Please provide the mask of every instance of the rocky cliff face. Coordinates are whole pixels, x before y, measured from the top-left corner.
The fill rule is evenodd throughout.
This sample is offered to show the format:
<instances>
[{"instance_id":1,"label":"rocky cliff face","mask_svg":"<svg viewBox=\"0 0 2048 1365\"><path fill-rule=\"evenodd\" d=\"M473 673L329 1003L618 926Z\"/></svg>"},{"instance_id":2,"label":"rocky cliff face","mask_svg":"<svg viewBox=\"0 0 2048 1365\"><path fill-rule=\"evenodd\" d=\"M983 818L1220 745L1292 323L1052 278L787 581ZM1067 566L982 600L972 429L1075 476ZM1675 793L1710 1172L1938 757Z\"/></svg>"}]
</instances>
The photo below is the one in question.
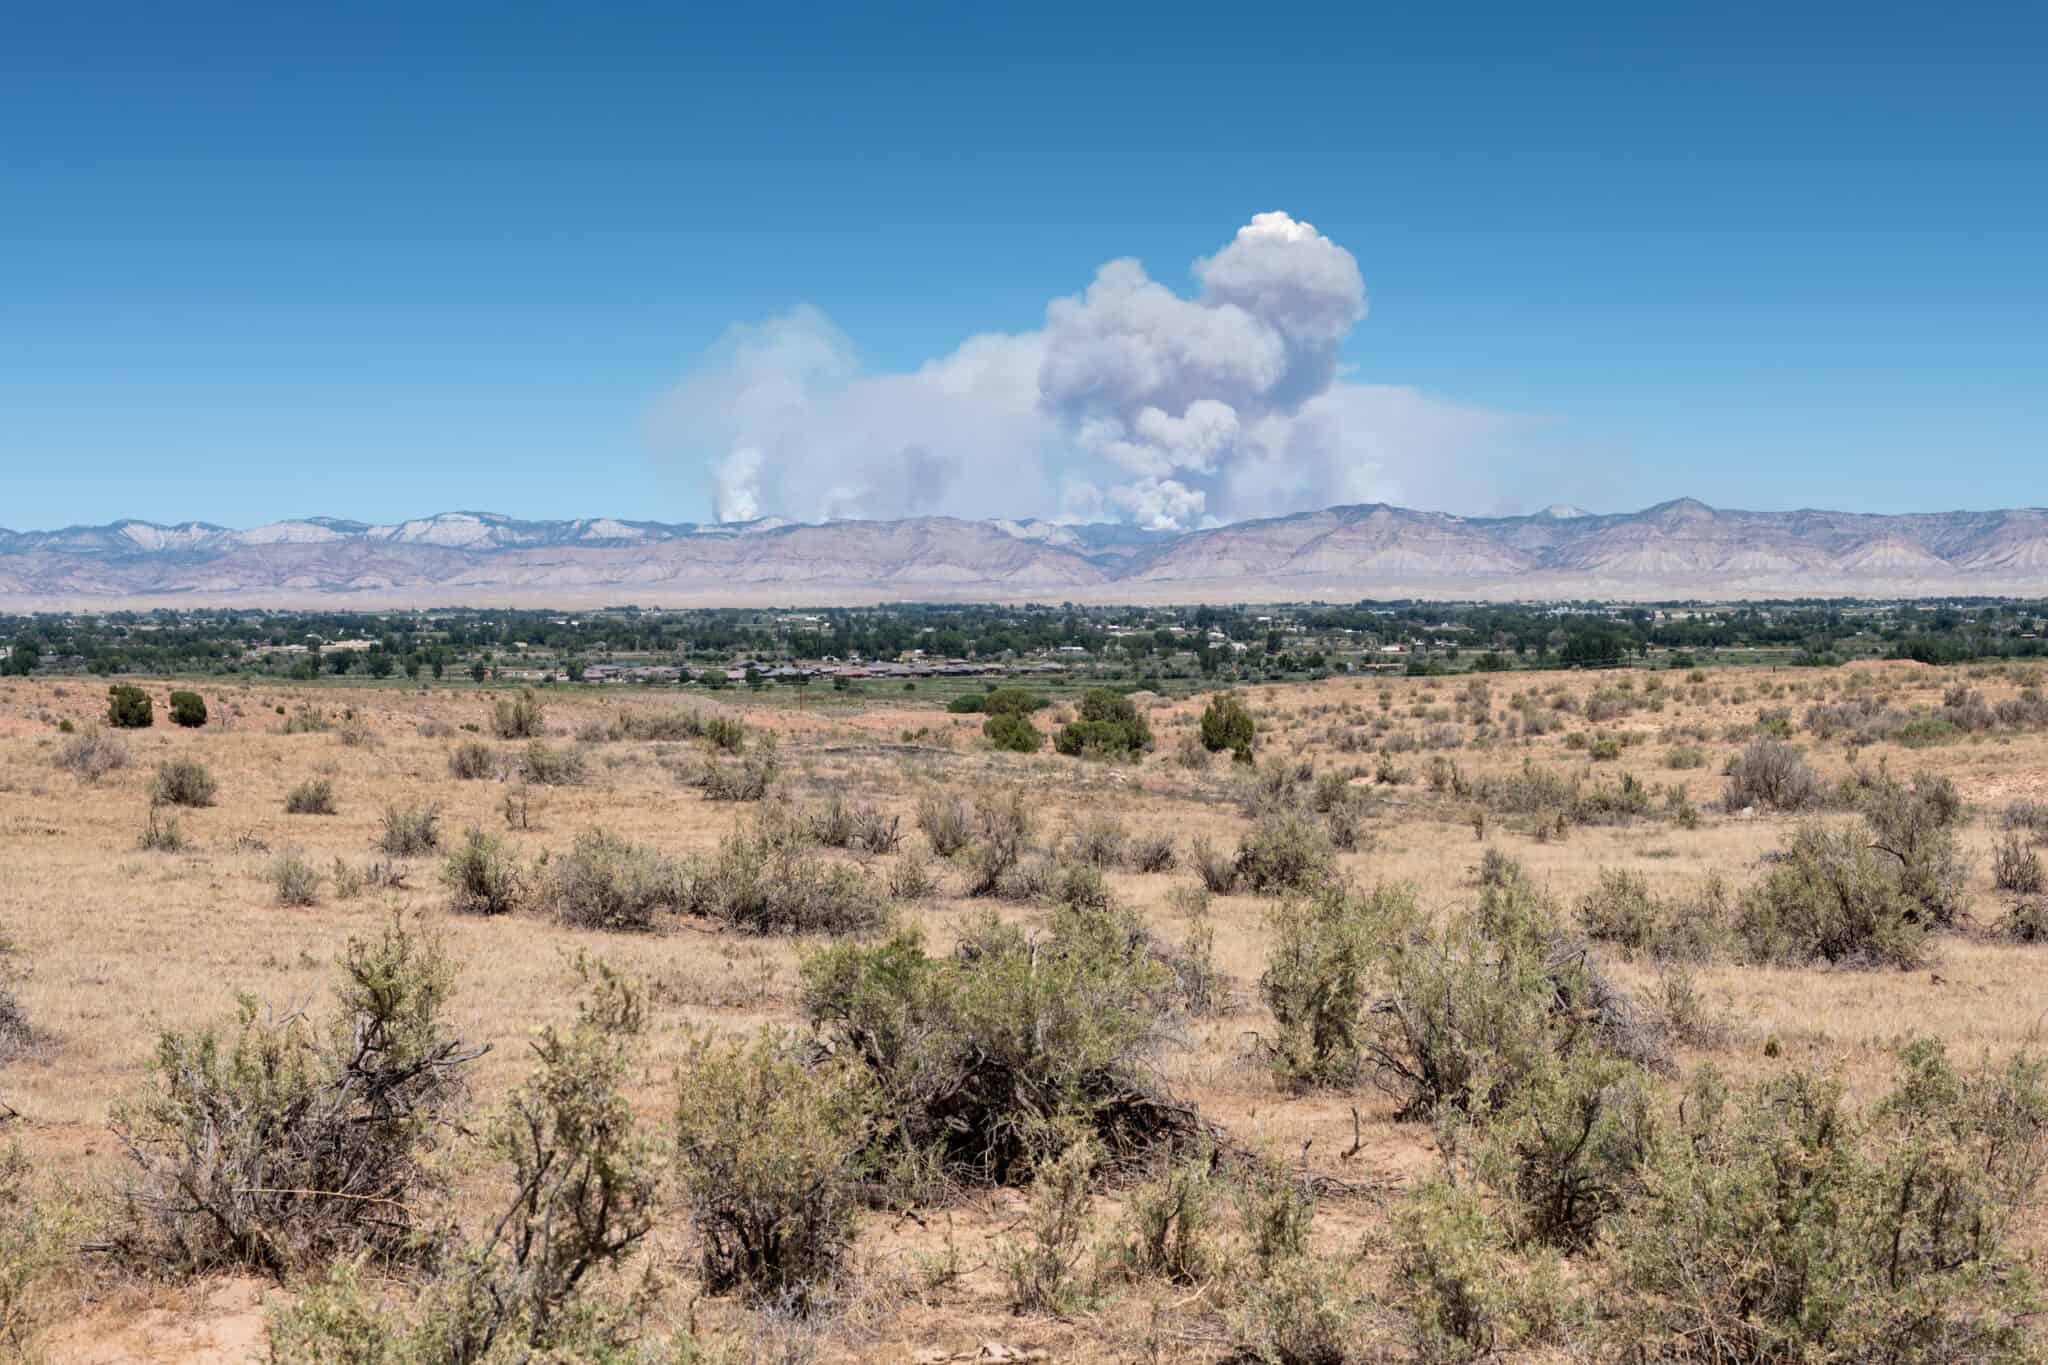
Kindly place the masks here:
<instances>
[{"instance_id":1,"label":"rocky cliff face","mask_svg":"<svg viewBox=\"0 0 2048 1365\"><path fill-rule=\"evenodd\" d=\"M1187 533L1145 532L1126 527L936 518L806 525L774 520L703 527L611 519L525 521L484 513L450 513L384 527L320 517L240 531L198 522L168 527L135 520L49 532L0 532L0 609L105 605L261 605L544 604L867 603L890 600L1190 601L1420 597L1499 598L1624 598L2048 593L2048 511L2037 509L1882 516L1812 510L1784 513L1733 512L1682 499L1634 513L1593 515L1562 507L1520 517L1472 518L1379 505L1341 507Z\"/></svg>"}]
</instances>

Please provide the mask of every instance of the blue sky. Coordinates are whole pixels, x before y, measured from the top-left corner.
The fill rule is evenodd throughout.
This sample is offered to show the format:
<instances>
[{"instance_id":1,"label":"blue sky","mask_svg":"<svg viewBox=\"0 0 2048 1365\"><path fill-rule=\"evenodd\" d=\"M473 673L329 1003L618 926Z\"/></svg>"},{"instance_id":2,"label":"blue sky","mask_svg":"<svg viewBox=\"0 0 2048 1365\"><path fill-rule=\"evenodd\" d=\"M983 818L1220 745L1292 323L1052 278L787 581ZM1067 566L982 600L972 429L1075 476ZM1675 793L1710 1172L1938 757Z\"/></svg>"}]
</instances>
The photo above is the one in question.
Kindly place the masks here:
<instances>
[{"instance_id":1,"label":"blue sky","mask_svg":"<svg viewBox=\"0 0 2048 1365\"><path fill-rule=\"evenodd\" d=\"M712 472L741 443L767 452L745 506L797 515L915 510L1136 515L1115 491L1143 462L1077 452L1090 409L981 439L972 402L939 427L901 413L922 398L869 381L943 361L974 336L1037 336L1049 301L1081 293L1105 262L1129 256L1182 297L1206 299L1191 270L1260 213L1284 211L1354 258L1371 310L1336 343L1342 382L1361 393L1300 477L1270 440L1255 462L1167 468L1208 517L1246 515L1344 491L1480 513L1571 501L1610 511L1689 493L1723 505L1904 510L2048 503L2048 232L2047 6L1103 6L706 5L102 6L14 10L0 68L0 523L18 529L135 516L248 524L316 512L381 521L454 508L697 521L713 515ZM735 355L796 308L836 358L800 383L804 420L732 418ZM838 464L858 465L827 505L810 496Z\"/></svg>"}]
</instances>

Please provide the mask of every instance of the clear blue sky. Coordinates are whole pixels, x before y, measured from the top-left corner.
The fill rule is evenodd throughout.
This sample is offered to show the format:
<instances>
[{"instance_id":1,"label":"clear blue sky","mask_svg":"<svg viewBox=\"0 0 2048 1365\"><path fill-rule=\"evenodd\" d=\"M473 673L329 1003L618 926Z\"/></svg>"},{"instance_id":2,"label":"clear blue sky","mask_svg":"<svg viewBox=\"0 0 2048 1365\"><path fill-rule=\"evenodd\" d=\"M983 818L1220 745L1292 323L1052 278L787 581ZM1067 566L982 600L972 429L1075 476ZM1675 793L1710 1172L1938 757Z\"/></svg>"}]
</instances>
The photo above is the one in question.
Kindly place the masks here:
<instances>
[{"instance_id":1,"label":"clear blue sky","mask_svg":"<svg viewBox=\"0 0 2048 1365\"><path fill-rule=\"evenodd\" d=\"M703 465L723 451L651 449L648 414L730 326L813 304L853 340L868 371L908 370L980 332L1030 330L1110 257L1141 257L1154 278L1189 293L1187 270L1257 212L1284 209L1355 255L1372 311L1342 345L1350 375L1488 409L1549 416L1570 438L1500 481L1534 504L1553 485L1614 510L1688 493L1725 505L1903 510L2048 502L2048 5L706 5L97 5L13 6L0 42L0 524L20 529L134 516L244 524L318 512L381 521L453 508L690 520L709 515Z\"/></svg>"}]
</instances>

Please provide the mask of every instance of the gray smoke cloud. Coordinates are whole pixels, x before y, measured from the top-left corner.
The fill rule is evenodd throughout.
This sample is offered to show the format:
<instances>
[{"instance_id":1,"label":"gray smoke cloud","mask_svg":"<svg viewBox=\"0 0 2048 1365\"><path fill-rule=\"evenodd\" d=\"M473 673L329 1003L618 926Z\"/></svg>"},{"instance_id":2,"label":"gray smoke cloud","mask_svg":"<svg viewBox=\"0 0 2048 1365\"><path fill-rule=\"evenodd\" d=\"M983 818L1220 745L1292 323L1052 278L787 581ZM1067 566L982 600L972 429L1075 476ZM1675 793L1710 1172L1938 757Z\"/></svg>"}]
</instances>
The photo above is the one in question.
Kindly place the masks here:
<instances>
[{"instance_id":1,"label":"gray smoke cloud","mask_svg":"<svg viewBox=\"0 0 2048 1365\"><path fill-rule=\"evenodd\" d=\"M775 514L806 520L924 514L1124 520L1155 528L1182 528L1347 501L1501 500L1492 474L1503 450L1529 441L1543 424L1388 386L1351 383L1341 374L1340 347L1366 314L1366 289L1355 258L1308 223L1276 211L1256 215L1220 251L1193 264L1197 292L1186 297L1151 279L1134 258L1105 263L1083 294L1051 301L1039 332L980 335L909 373L864 374L850 339L813 307L731 330L706 363L668 394L653 419L658 442L706 458L713 515L724 522Z\"/></svg>"}]
</instances>

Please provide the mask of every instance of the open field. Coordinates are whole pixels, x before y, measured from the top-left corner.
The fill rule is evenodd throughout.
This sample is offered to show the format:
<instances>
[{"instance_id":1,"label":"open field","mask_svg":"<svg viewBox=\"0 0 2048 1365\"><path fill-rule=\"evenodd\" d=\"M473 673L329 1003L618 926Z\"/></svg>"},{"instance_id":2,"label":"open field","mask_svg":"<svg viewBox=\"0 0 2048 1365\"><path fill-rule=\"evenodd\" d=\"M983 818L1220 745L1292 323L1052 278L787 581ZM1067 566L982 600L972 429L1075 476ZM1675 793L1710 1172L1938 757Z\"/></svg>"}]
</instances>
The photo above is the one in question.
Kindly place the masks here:
<instances>
[{"instance_id":1,"label":"open field","mask_svg":"<svg viewBox=\"0 0 2048 1365\"><path fill-rule=\"evenodd\" d=\"M1785 731L1828 794L1855 776L1947 777L1960 798L1958 899L1908 967L1758 960L1724 943L1676 965L1595 940L1589 960L1604 979L1648 1002L1681 970L1700 1000L1691 1022L1661 1024L1649 1083L1668 1106L1703 1062L1739 1085L1810 1067L1839 1074L1858 1106L1886 1093L1903 1039L1932 1035L1961 1067L2035 1046L2048 1006L2048 947L2003 932L2018 894L1993 884L2010 809L2048 801L2048 729L2024 719L2048 666L1938 668L1897 662L1824 670L1556 673L1473 678L1346 678L1241 691L1258 727L1255 769L1194 742L1206 698L1135 697L1156 744L1136 763L995 751L977 715L948 715L933 692L761 704L735 692L683 702L622 689L543 692L542 739L492 737L494 691L243 683L202 687L211 716L199 729L168 723L168 684L149 683L156 725L108 734L128 761L90 781L57 763L67 743L105 718L104 683L0 680L0 919L27 974L15 990L32 1035L0 1080L40 1188L99 1193L125 1176L109 1115L144 1088L159 1033L221 1021L245 991L275 1010L324 1010L349 938L375 938L395 914L440 936L458 971L447 1031L490 1050L470 1065L472 1131L530 1074L536 1028L576 1017L579 953L599 957L644 984L648 1020L624 1087L647 1133L667 1142L680 1070L701 1033L807 1032L800 967L826 936L748 933L665 904L644 933L568 927L538 899L493 916L451 908L442 862L472 828L489 832L530 885L541 885L586 833L600 828L685 869L779 810L804 829L836 798L895 820L900 845L882 853L811 843L800 856L850 874L935 956L948 955L991 912L1039 937L1053 931L1062 881L999 896L969 896L971 852L938 858L918 817L921 801L1019 794L1030 821L1022 865L1091 866L1178 979L1139 1057L1146 1082L1318 1195L1311 1259L1333 1273L1355 1359L1451 1358L1416 1334L1393 1210L1445 1166L1443 1124L1399 1117L1405 1102L1366 1071L1334 1085L1283 1085L1269 1058L1281 1030L1261 992L1286 894L1199 893L1198 842L1229 854L1257 828L1261 806L1293 819L1341 883L1413 886L1424 920L1441 924L1479 900L1482 858L1511 857L1567 927L1608 870L1639 874L1660 898L1687 903L1718 877L1732 902L1763 879L1804 820L1854 826L1854 802L1827 794L1802 811L1724 805L1725 766L1763 730ZM1194 1277L1096 1273L1145 1170L1136 1162L1096 1179L1079 1297L1018 1312L1003 1249L1028 1235L1030 1188L957 1182L945 1197L873 1199L836 1280L808 1316L759 1307L700 1284L699 1236L673 1179L655 1193L653 1231L597 1284L621 1297L651 1271L644 1337L694 1331L705 1347L753 1360L1004 1359L988 1342L1061 1360L1222 1360L1247 1347L1243 1287L1255 1277L1237 1248ZM150 1279L114 1255L71 1252L33 1286L33 1353L59 1361L262 1359L267 1315L297 1295L302 1278L216 1271L194 1279ZM218 787L212 803L172 809L183 848L141 847L161 763L202 762ZM477 1139L449 1133L438 1152L468 1223L503 1201L508 1183ZM1612 1341L1613 1325L1575 1321L1499 1337L1509 1357L1565 1360ZM697 785L705 765L758 759L771 735L777 762L765 801L711 801ZM706 738L619 721L686 710L745 722L740 753L720 755ZM378 851L390 806L433 809L439 848L410 855ZM310 904L280 905L278 862L296 852L319 878ZM1113 824L1126 841L1168 840L1172 868L1146 872L1108 845ZM891 877L915 859L938 881L929 899L891 895ZM2028 1203L2012 1228L2015 1255L2048 1246L2048 1226ZM333 814L287 814L294 788L325 781ZM1205 943L1215 982L1193 999L1185 968ZM451 752L484 745L483 777L456 777ZM1567 1286L1597 1281L1597 1257L1570 1258ZM1809 719L1809 709L1865 702L1854 721ZM1048 735L1075 703L1065 696L1032 719ZM1931 717L1975 706L1993 718L1977 728ZM375 1282L395 1305L409 1298L396 1273ZM1241 1236L1219 1213L1219 1246Z\"/></svg>"}]
</instances>

